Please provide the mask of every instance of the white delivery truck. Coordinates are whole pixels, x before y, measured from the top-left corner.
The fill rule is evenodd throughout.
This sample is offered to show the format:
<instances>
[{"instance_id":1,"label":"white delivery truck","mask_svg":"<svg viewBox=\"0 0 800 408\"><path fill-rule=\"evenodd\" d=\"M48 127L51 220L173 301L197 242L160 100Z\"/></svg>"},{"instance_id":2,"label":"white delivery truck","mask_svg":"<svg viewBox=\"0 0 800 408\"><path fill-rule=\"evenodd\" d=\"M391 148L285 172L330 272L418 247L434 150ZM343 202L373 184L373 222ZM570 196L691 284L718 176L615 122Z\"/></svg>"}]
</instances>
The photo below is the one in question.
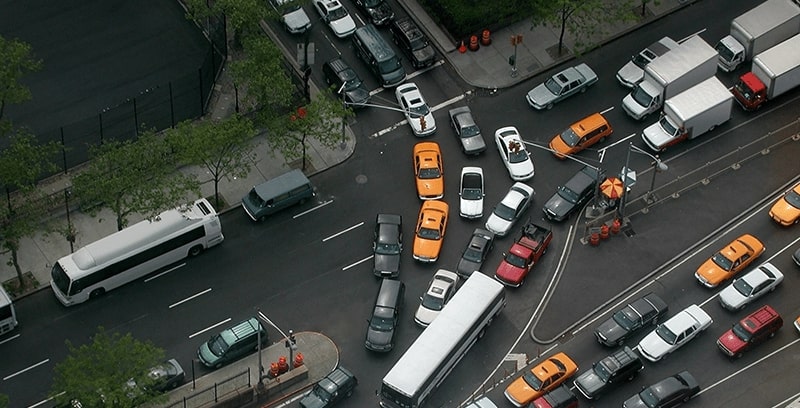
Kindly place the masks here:
<instances>
[{"instance_id":1,"label":"white delivery truck","mask_svg":"<svg viewBox=\"0 0 800 408\"><path fill-rule=\"evenodd\" d=\"M767 1L737 17L731 23L730 34L719 41L716 48L719 53L718 65L723 71L730 72L736 69L740 63L751 59L758 54L799 33L800 29L800 0L767 0Z\"/></svg>"},{"instance_id":2,"label":"white delivery truck","mask_svg":"<svg viewBox=\"0 0 800 408\"><path fill-rule=\"evenodd\" d=\"M645 67L655 59L673 49L678 47L679 43L669 37L664 37L659 40L651 44L632 57L623 67L618 70L616 77L620 84L628 88L632 88L643 79Z\"/></svg>"},{"instance_id":3,"label":"white delivery truck","mask_svg":"<svg viewBox=\"0 0 800 408\"><path fill-rule=\"evenodd\" d=\"M728 121L732 116L733 95L716 77L712 77L667 100L660 120L643 130L642 139L649 148L655 151L661 151L683 140L695 138Z\"/></svg>"},{"instance_id":4,"label":"white delivery truck","mask_svg":"<svg viewBox=\"0 0 800 408\"><path fill-rule=\"evenodd\" d=\"M788 91L800 85L800 33L791 38L757 55L753 60L751 70L740 77L732 91L737 100L745 110L756 110L766 101L775 98Z\"/></svg>"},{"instance_id":5,"label":"white delivery truck","mask_svg":"<svg viewBox=\"0 0 800 408\"><path fill-rule=\"evenodd\" d=\"M715 74L717 65L718 54L708 43L698 36L693 36L682 43L676 48L656 59L645 67L644 77L623 100L623 107L626 113L639 121L652 113L660 110L665 100L682 92Z\"/></svg>"},{"instance_id":6,"label":"white delivery truck","mask_svg":"<svg viewBox=\"0 0 800 408\"><path fill-rule=\"evenodd\" d=\"M1 335L14 329L18 324L12 299L0 284L0 335Z\"/></svg>"}]
</instances>

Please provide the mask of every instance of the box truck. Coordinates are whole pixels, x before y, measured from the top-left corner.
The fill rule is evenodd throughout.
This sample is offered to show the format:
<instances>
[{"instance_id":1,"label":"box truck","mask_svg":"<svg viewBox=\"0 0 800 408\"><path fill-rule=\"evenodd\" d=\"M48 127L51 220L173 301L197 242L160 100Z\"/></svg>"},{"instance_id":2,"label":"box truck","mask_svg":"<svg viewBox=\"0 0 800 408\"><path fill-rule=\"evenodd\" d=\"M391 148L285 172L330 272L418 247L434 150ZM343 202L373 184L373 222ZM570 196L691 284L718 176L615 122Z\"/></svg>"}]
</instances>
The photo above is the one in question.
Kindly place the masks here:
<instances>
[{"instance_id":1,"label":"box truck","mask_svg":"<svg viewBox=\"0 0 800 408\"><path fill-rule=\"evenodd\" d=\"M800 85L800 34L793 37L758 55L753 59L751 70L740 77L732 91L740 105L746 110L756 110L765 102L778 96Z\"/></svg>"},{"instance_id":2,"label":"box truck","mask_svg":"<svg viewBox=\"0 0 800 408\"><path fill-rule=\"evenodd\" d=\"M662 55L679 46L679 43L669 37L664 37L659 40L651 44L632 57L622 68L618 70L616 77L620 84L628 88L632 88L643 79L645 67L655 59Z\"/></svg>"},{"instance_id":3,"label":"box truck","mask_svg":"<svg viewBox=\"0 0 800 408\"><path fill-rule=\"evenodd\" d=\"M652 113L660 110L665 100L682 92L715 74L718 56L717 52L706 42L698 36L692 36L676 48L656 59L645 67L643 80L623 99L623 109L633 118L640 120Z\"/></svg>"},{"instance_id":4,"label":"box truck","mask_svg":"<svg viewBox=\"0 0 800 408\"><path fill-rule=\"evenodd\" d=\"M769 0L737 17L732 21L729 35L720 40L716 46L719 56L718 66L727 73L736 69L740 63L750 60L756 55L799 33L800 33L800 0Z\"/></svg>"},{"instance_id":5,"label":"box truck","mask_svg":"<svg viewBox=\"0 0 800 408\"><path fill-rule=\"evenodd\" d=\"M729 120L732 114L733 95L716 77L712 77L667 100L660 120L643 130L642 139L651 150L662 151L668 147L687 139L693 139L709 131Z\"/></svg>"}]
</instances>

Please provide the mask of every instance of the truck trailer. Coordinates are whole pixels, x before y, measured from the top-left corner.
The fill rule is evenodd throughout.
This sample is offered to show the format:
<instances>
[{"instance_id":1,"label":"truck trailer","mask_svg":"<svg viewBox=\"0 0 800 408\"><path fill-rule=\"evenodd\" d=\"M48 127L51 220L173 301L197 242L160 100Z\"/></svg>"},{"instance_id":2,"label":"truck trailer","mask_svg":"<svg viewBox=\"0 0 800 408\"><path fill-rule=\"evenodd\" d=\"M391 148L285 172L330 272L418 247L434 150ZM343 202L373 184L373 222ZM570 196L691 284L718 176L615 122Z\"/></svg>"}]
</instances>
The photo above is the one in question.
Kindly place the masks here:
<instances>
[{"instance_id":1,"label":"truck trailer","mask_svg":"<svg viewBox=\"0 0 800 408\"><path fill-rule=\"evenodd\" d=\"M656 59L646 66L643 79L623 100L623 109L633 118L640 120L661 109L664 101L714 75L716 70L718 54L708 43L698 36L693 36L682 43L676 48Z\"/></svg>"},{"instance_id":2,"label":"truck trailer","mask_svg":"<svg viewBox=\"0 0 800 408\"><path fill-rule=\"evenodd\" d=\"M745 110L756 110L765 102L778 96L800 85L800 33L768 50L757 55L753 60L751 70L740 77L732 91L736 99Z\"/></svg>"},{"instance_id":3,"label":"truck trailer","mask_svg":"<svg viewBox=\"0 0 800 408\"><path fill-rule=\"evenodd\" d=\"M712 130L730 119L732 114L733 96L729 90L714 76L667 100L660 120L643 130L642 139L651 150L662 151L668 147L687 139L693 139Z\"/></svg>"},{"instance_id":4,"label":"truck trailer","mask_svg":"<svg viewBox=\"0 0 800 408\"><path fill-rule=\"evenodd\" d=\"M731 23L730 34L719 41L716 46L719 56L718 65L723 71L730 72L734 70L743 62L750 60L756 55L776 45L800 32L800 0L769 0L735 18Z\"/></svg>"}]
</instances>

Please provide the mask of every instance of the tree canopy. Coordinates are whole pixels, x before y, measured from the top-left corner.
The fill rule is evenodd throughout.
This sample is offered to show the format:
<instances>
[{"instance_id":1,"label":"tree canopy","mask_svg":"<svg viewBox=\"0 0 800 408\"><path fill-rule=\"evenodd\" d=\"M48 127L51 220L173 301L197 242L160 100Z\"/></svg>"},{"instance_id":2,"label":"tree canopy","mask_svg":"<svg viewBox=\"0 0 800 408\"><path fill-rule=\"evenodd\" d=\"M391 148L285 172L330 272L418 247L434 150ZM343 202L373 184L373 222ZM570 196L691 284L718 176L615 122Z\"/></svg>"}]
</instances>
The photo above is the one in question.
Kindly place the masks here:
<instances>
[{"instance_id":1,"label":"tree canopy","mask_svg":"<svg viewBox=\"0 0 800 408\"><path fill-rule=\"evenodd\" d=\"M40 60L36 59L33 55L32 50L29 44L13 39L9 40L0 36L0 69L0 120L3 120L4 109L7 104L17 104L31 99L31 91L23 84L20 81L26 74L37 71L41 68L42 64Z\"/></svg>"}]
</instances>

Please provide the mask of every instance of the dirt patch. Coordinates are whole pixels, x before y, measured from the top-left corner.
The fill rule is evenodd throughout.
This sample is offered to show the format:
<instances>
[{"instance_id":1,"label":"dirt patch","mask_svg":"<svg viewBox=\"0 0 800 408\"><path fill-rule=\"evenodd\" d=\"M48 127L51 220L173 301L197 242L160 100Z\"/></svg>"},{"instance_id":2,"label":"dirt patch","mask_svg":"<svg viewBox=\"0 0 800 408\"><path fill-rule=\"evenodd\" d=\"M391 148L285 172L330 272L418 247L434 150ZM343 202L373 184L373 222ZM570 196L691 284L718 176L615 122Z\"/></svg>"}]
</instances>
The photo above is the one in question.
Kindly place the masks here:
<instances>
[{"instance_id":1,"label":"dirt patch","mask_svg":"<svg viewBox=\"0 0 800 408\"><path fill-rule=\"evenodd\" d=\"M24 285L20 286L20 282L17 277L3 282L3 286L12 298L17 298L38 288L40 284L37 279L33 276L31 272L25 272L23 275L23 281Z\"/></svg>"},{"instance_id":2,"label":"dirt patch","mask_svg":"<svg viewBox=\"0 0 800 408\"><path fill-rule=\"evenodd\" d=\"M546 51L551 58L557 62L564 60L572 56L571 51L565 46L562 47L561 53L559 56L559 48L558 44L556 44L547 48Z\"/></svg>"}]
</instances>

